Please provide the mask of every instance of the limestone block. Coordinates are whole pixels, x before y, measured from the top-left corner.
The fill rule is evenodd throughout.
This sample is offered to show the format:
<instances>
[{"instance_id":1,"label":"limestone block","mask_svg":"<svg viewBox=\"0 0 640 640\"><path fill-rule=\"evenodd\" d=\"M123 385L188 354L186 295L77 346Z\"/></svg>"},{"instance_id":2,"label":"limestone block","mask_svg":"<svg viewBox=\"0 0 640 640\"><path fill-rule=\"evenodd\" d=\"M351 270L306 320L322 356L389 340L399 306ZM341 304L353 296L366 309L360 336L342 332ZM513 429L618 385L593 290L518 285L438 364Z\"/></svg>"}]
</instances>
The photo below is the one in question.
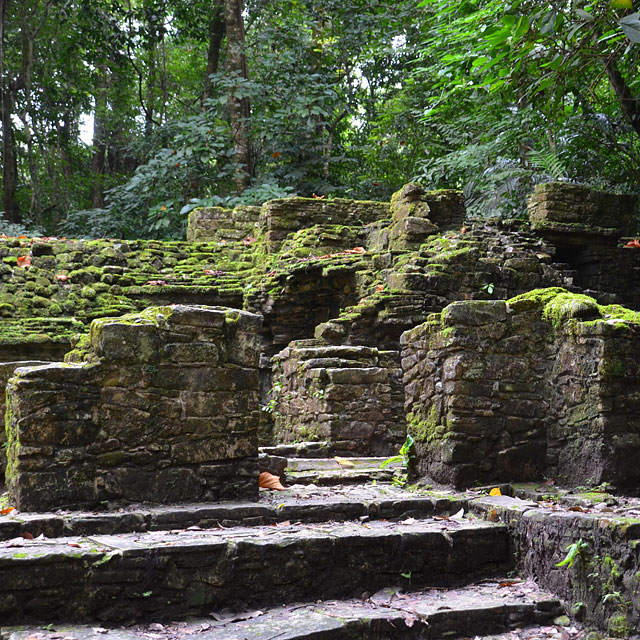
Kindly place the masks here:
<instances>
[{"instance_id":1,"label":"limestone block","mask_svg":"<svg viewBox=\"0 0 640 640\"><path fill-rule=\"evenodd\" d=\"M397 352L389 352L366 346L340 346L328 345L319 340L302 340L293 342L274 358L274 385L270 393L275 419L274 431L278 440L285 443L300 440L326 440L331 454L390 455L395 454L405 438L405 431L402 407L404 395Z\"/></svg>"},{"instance_id":2,"label":"limestone block","mask_svg":"<svg viewBox=\"0 0 640 640\"><path fill-rule=\"evenodd\" d=\"M593 190L585 186L567 183L549 183L537 185L529 200L528 209L533 229L545 234L575 235L578 242L590 236L617 237L633 235L637 229L637 196L623 195Z\"/></svg>"},{"instance_id":3,"label":"limestone block","mask_svg":"<svg viewBox=\"0 0 640 640\"><path fill-rule=\"evenodd\" d=\"M508 301L474 301L453 303L428 322L404 333L401 340L408 427L416 442L415 474L465 487L468 483L537 479L545 474L569 485L606 482L632 487L640 480L640 472L632 462L640 453L640 326L632 313L619 307L602 307L593 300L558 288L538 290Z\"/></svg>"},{"instance_id":4,"label":"limestone block","mask_svg":"<svg viewBox=\"0 0 640 640\"><path fill-rule=\"evenodd\" d=\"M93 322L91 334L90 364L56 364L18 369L9 384L8 403L9 462L6 481L14 503L20 510L41 510L65 507L91 507L102 501L127 502L207 501L228 498L254 499L257 495L257 444L256 429L259 419L258 348L261 316L219 307L192 307L177 305L171 307L151 308L139 314ZM184 343L185 329L193 330L198 339Z\"/></svg>"}]
</instances>

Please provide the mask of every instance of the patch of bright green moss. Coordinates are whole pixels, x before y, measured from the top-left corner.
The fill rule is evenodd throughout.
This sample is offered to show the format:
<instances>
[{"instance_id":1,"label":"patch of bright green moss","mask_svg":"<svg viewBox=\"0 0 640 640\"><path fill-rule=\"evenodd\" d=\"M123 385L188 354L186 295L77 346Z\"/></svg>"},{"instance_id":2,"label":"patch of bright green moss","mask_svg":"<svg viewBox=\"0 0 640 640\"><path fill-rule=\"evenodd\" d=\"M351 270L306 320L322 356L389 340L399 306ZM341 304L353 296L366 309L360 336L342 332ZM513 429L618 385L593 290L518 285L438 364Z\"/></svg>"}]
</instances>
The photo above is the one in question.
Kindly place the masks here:
<instances>
[{"instance_id":1,"label":"patch of bright green moss","mask_svg":"<svg viewBox=\"0 0 640 640\"><path fill-rule=\"evenodd\" d=\"M542 318L557 328L566 321L572 319L588 320L587 322L606 322L614 326L620 326L631 325L640 326L640 313L631 310L619 305L600 305L592 298L582 294L572 293L562 288L556 287L536 289L510 299L506 303L514 306L525 301L530 302L541 309Z\"/></svg>"},{"instance_id":2,"label":"patch of bright green moss","mask_svg":"<svg viewBox=\"0 0 640 640\"><path fill-rule=\"evenodd\" d=\"M411 435L415 441L426 444L445 439L446 435L446 427L440 423L439 416L434 404L430 409L426 417L414 412L410 412L407 416L407 433Z\"/></svg>"}]
</instances>

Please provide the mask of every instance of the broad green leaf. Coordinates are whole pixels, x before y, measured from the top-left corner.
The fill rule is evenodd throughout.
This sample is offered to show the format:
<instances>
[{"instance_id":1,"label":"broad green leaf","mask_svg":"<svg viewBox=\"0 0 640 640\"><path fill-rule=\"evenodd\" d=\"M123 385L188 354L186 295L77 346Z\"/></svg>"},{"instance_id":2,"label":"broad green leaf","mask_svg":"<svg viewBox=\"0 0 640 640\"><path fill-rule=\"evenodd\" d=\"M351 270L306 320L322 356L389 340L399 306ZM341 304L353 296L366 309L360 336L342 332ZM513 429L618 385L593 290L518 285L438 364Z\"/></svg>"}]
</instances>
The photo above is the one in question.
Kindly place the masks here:
<instances>
[{"instance_id":1,"label":"broad green leaf","mask_svg":"<svg viewBox=\"0 0 640 640\"><path fill-rule=\"evenodd\" d=\"M632 9L633 5L632 0L611 0L611 7L617 9Z\"/></svg>"},{"instance_id":2,"label":"broad green leaf","mask_svg":"<svg viewBox=\"0 0 640 640\"><path fill-rule=\"evenodd\" d=\"M576 14L583 20L587 22L593 22L595 19L592 14L582 9L575 9Z\"/></svg>"},{"instance_id":3,"label":"broad green leaf","mask_svg":"<svg viewBox=\"0 0 640 640\"><path fill-rule=\"evenodd\" d=\"M621 29L630 40L635 43L640 43L640 20L637 12L618 21Z\"/></svg>"},{"instance_id":4,"label":"broad green leaf","mask_svg":"<svg viewBox=\"0 0 640 640\"><path fill-rule=\"evenodd\" d=\"M486 56L482 56L477 58L472 62L472 67L479 67L485 65L490 59Z\"/></svg>"}]
</instances>

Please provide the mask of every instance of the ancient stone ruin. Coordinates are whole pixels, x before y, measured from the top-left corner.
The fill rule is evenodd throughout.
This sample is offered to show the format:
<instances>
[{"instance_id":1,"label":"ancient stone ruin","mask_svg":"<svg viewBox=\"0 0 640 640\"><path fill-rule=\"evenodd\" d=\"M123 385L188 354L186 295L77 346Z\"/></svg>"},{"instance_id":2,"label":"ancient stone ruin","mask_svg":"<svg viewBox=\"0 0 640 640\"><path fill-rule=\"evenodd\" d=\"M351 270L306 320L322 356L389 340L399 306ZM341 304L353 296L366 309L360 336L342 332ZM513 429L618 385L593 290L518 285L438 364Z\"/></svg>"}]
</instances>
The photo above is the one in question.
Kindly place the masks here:
<instances>
[{"instance_id":1,"label":"ancient stone ruin","mask_svg":"<svg viewBox=\"0 0 640 640\"><path fill-rule=\"evenodd\" d=\"M25 511L41 511L61 507L90 508L107 501L171 503L258 498L257 473L258 372L260 316L223 308L174 305L170 307L151 307L143 313L94 321L84 352L70 353L85 362L53 364L19 369L9 383L7 415L8 447L7 485L12 502Z\"/></svg>"},{"instance_id":2,"label":"ancient stone ruin","mask_svg":"<svg viewBox=\"0 0 640 640\"><path fill-rule=\"evenodd\" d=\"M461 193L405 185L388 203L290 198L230 211L215 207L192 211L185 242L8 238L0 240L0 379L6 387L6 488L0 520L0 639L26 640L34 630L1 625L88 623L94 627L129 622L165 626L189 616L210 616L197 633L208 638L344 637L463 637L543 624L567 625L566 637L578 637L580 623L618 637L630 637L640 622L640 525L639 489L640 419L640 253L629 241L637 229L636 200L556 182L535 187L527 220L467 220ZM288 488L276 495L258 489L259 472L278 474ZM141 638L150 629L118 629L118 638ZM398 603L390 590L404 589L406 602ZM509 571L538 584L504 578ZM67 637L86 637L74 626Z\"/></svg>"}]
</instances>

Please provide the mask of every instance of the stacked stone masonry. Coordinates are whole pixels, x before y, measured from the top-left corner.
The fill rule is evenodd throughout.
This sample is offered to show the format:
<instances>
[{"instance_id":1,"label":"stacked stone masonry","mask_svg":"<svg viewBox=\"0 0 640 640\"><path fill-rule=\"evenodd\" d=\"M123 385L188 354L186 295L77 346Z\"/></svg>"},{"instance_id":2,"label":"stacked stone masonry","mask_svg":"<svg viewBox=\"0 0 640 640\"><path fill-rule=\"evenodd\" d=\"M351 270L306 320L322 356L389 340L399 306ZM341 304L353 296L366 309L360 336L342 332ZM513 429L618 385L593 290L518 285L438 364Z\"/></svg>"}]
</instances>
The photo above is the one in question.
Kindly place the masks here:
<instances>
[{"instance_id":1,"label":"stacked stone masonry","mask_svg":"<svg viewBox=\"0 0 640 640\"><path fill-rule=\"evenodd\" d=\"M175 305L170 307L150 308L139 314L92 322L90 342L82 353L88 361L80 364L55 364L19 369L9 383L7 426L9 439L7 477L10 500L18 509L38 511L63 507L95 507L102 504L147 502L164 503L257 498L257 447L256 428L259 417L258 361L260 350L260 316L236 310Z\"/></svg>"},{"instance_id":2,"label":"stacked stone masonry","mask_svg":"<svg viewBox=\"0 0 640 640\"><path fill-rule=\"evenodd\" d=\"M640 333L637 314L630 314L618 307L600 307L594 300L558 289L538 290L507 301L455 302L425 323L401 336L408 427L416 442L414 474L461 486L492 482L533 480L547 476L572 485L610 482L622 489L635 489L640 483L640 471L635 463L640 452Z\"/></svg>"},{"instance_id":3,"label":"stacked stone masonry","mask_svg":"<svg viewBox=\"0 0 640 640\"><path fill-rule=\"evenodd\" d=\"M278 442L288 443L298 440L327 442L330 455L394 455L405 438L403 403L402 372L399 365L398 352L379 350L373 347L355 346L331 346L318 341L307 340L293 342L274 358L274 381L270 398L275 414L274 434Z\"/></svg>"},{"instance_id":4,"label":"stacked stone masonry","mask_svg":"<svg viewBox=\"0 0 640 640\"><path fill-rule=\"evenodd\" d=\"M48 239L1 239L0 312L5 318L0 336L0 360L8 363L61 360L73 334L85 332L92 318L115 316L159 304L207 304L241 308L262 315L260 375L260 400L266 407L273 401L268 392L272 385L270 358L294 340L317 338L319 346L361 346L397 353L401 334L424 322L454 301L508 298L538 287L564 287L572 291L586 291L601 303L624 303L636 309L640 304L640 252L610 243L633 228L629 211L634 202L624 198L611 205L611 194L592 193L574 185L550 185L537 187L535 198L539 205L532 217L539 231L532 233L525 223L514 221L464 221L464 205L459 191L428 192L412 183L395 194L390 203L294 198L233 210L214 208L193 211L189 222L191 242L121 241L76 241ZM271 441L274 413L261 412L260 437L265 444ZM586 214L591 224L599 215L606 232L587 234L577 221ZM298 435L279 425L280 438L301 439L310 426L303 419ZM562 234L551 233L540 218L563 221ZM364 391L353 382L351 403L356 406ZM614 208L623 208L623 224L613 225ZM308 398L310 414L316 414L318 398ZM385 449L397 438L380 437ZM536 426L525 440L537 442ZM531 389L536 387L536 371L532 369ZM17 265L27 255L31 265ZM302 403L295 412L305 412Z\"/></svg>"}]
</instances>

